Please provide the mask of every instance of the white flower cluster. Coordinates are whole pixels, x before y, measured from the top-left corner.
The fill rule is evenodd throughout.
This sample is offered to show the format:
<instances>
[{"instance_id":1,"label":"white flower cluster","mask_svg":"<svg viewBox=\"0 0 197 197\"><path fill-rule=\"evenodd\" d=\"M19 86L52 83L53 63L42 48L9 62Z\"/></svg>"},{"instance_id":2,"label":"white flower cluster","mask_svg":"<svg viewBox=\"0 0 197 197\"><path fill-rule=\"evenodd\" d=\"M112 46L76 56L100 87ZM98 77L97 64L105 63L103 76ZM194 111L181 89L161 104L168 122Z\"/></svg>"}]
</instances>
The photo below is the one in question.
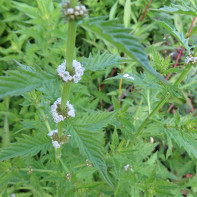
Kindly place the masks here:
<instances>
[{"instance_id":1,"label":"white flower cluster","mask_svg":"<svg viewBox=\"0 0 197 197\"><path fill-rule=\"evenodd\" d=\"M134 171L130 165L128 164L124 166L125 171L127 171L129 168L133 173Z\"/></svg>"},{"instance_id":2,"label":"white flower cluster","mask_svg":"<svg viewBox=\"0 0 197 197\"><path fill-rule=\"evenodd\" d=\"M58 141L53 141L52 139L52 143L55 148L60 148L60 143L59 145ZM48 134L48 136L52 137L54 133L58 133L58 130L51 130Z\"/></svg>"},{"instance_id":3,"label":"white flower cluster","mask_svg":"<svg viewBox=\"0 0 197 197\"><path fill-rule=\"evenodd\" d=\"M58 98L51 107L51 112L55 122L57 123L61 121L62 121L69 116L74 117L75 117L75 111L73 105L68 102L70 101L67 101L65 112L66 110L67 112L66 116L60 115L59 115L58 111L58 107L60 107L61 103L61 98Z\"/></svg>"},{"instance_id":4,"label":"white flower cluster","mask_svg":"<svg viewBox=\"0 0 197 197\"><path fill-rule=\"evenodd\" d=\"M67 11L66 9L65 14L68 18L73 20L78 18L80 17L84 17L86 13L86 7L83 5L77 5L79 6L75 6L74 8L67 8Z\"/></svg>"},{"instance_id":5,"label":"white flower cluster","mask_svg":"<svg viewBox=\"0 0 197 197\"><path fill-rule=\"evenodd\" d=\"M55 148L60 148L60 145L65 143L63 142L65 141L58 140L58 137L56 136L55 135L53 139L53 135L56 133L58 133L58 132L57 128L56 130L52 130L48 133L48 137L49 136L52 138L52 143ZM72 135L68 134L67 137L70 137ZM62 141L60 143L57 141ZM53 140L54 138L57 140Z\"/></svg>"},{"instance_id":6,"label":"white flower cluster","mask_svg":"<svg viewBox=\"0 0 197 197\"><path fill-rule=\"evenodd\" d=\"M81 80L81 77L84 73L85 68L83 67L82 67L81 63L76 61L77 60L73 60L74 75L72 77L68 71L66 71L66 59L63 63L58 66L57 70L58 74L63 80L63 81L67 82L72 80L76 83L78 83L79 80Z\"/></svg>"},{"instance_id":7,"label":"white flower cluster","mask_svg":"<svg viewBox=\"0 0 197 197\"><path fill-rule=\"evenodd\" d=\"M197 57L193 57L192 53L190 51L189 56L186 57L185 62L187 64L191 62L193 64L197 62Z\"/></svg>"},{"instance_id":8,"label":"white flower cluster","mask_svg":"<svg viewBox=\"0 0 197 197\"><path fill-rule=\"evenodd\" d=\"M123 77L133 80L134 80L134 78L128 74L124 74Z\"/></svg>"}]
</instances>

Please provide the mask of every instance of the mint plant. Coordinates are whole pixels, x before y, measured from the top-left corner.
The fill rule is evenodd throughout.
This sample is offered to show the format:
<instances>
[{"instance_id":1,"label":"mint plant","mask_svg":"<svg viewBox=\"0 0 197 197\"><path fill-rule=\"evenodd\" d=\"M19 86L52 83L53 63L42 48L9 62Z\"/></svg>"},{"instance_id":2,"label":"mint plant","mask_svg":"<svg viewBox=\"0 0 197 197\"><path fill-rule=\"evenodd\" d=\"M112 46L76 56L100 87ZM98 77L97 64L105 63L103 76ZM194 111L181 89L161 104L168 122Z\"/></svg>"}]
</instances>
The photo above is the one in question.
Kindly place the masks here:
<instances>
[{"instance_id":1,"label":"mint plant","mask_svg":"<svg viewBox=\"0 0 197 197\"><path fill-rule=\"evenodd\" d=\"M1 35L6 35L9 42L1 41L0 57L4 70L0 78L1 118L0 123L2 127L0 135L2 141L0 151L0 196L133 196L137 197L146 196L197 196L196 188L197 128L196 109L197 103L196 96L196 72L197 52L195 44L196 36L195 24L197 15L197 11L194 1L184 2L180 1L175 4L148 1L146 7L143 0L133 2L129 0L103 2L84 1L84 3L73 0L59 3L51 0L31 2L10 0L10 3L2 2L3 29ZM180 23L179 18L183 15L184 19ZM174 60L172 53L177 55ZM16 19L12 16L17 13ZM100 13L110 16L101 16Z\"/></svg>"}]
</instances>

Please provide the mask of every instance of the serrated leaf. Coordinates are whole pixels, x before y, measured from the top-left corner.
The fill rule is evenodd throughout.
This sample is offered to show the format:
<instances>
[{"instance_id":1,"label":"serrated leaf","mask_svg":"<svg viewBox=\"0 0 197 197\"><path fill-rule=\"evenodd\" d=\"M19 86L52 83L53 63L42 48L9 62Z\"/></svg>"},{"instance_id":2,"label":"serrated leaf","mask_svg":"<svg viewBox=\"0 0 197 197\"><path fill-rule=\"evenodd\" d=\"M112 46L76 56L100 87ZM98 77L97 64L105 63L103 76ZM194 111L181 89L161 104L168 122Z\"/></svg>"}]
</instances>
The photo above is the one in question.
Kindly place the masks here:
<instances>
[{"instance_id":1,"label":"serrated leaf","mask_svg":"<svg viewBox=\"0 0 197 197\"><path fill-rule=\"evenodd\" d=\"M77 145L81 153L86 155L87 157L99 171L109 185L112 185L107 173L107 167L105 163L104 154L104 147L103 149L104 141L102 129L104 127L109 123L110 123L113 117L113 113L105 112L101 112L97 113L93 112L93 113L85 115L85 116L76 120L72 122L70 120L69 124L68 129Z\"/></svg>"},{"instance_id":2,"label":"serrated leaf","mask_svg":"<svg viewBox=\"0 0 197 197\"><path fill-rule=\"evenodd\" d=\"M19 63L18 64L19 66L17 70L8 71L7 74L9 75L0 77L0 98L7 96L16 96L24 93L25 92L31 91L35 89L36 88L40 87L43 83L47 83L51 81L56 79L56 76L50 73L48 73L39 68L34 69L36 68L29 66L23 65Z\"/></svg>"},{"instance_id":3,"label":"serrated leaf","mask_svg":"<svg viewBox=\"0 0 197 197\"><path fill-rule=\"evenodd\" d=\"M183 32L179 33L173 28L169 25L166 23L162 21L157 21L160 25L168 30L180 43L181 41L181 43L187 51L191 51L189 50L191 49L188 44L188 39L185 39L184 34L183 36Z\"/></svg>"},{"instance_id":4,"label":"serrated leaf","mask_svg":"<svg viewBox=\"0 0 197 197\"><path fill-rule=\"evenodd\" d=\"M112 136L112 145L115 147L117 147L119 143L119 137L117 131L117 129L115 128L113 133Z\"/></svg>"},{"instance_id":5,"label":"serrated leaf","mask_svg":"<svg viewBox=\"0 0 197 197\"><path fill-rule=\"evenodd\" d=\"M108 67L111 66L115 66L119 64L123 63L123 62L125 58L121 58L121 57L115 54L110 54L106 52L102 54L101 55L99 51L94 57L90 52L90 54L88 58L84 58L83 56L82 63L86 70L96 71L99 70L104 70Z\"/></svg>"},{"instance_id":6,"label":"serrated leaf","mask_svg":"<svg viewBox=\"0 0 197 197\"><path fill-rule=\"evenodd\" d=\"M156 11L169 13L176 14L182 14L194 16L197 16L197 10L194 8L187 6L186 4L182 5L171 4L171 6L164 6L163 8L157 9L152 9L150 10Z\"/></svg>"},{"instance_id":7,"label":"serrated leaf","mask_svg":"<svg viewBox=\"0 0 197 197\"><path fill-rule=\"evenodd\" d=\"M120 109L120 105L117 98L114 97L116 96L112 96L112 101L114 109L115 110L116 110Z\"/></svg>"},{"instance_id":8,"label":"serrated leaf","mask_svg":"<svg viewBox=\"0 0 197 197\"><path fill-rule=\"evenodd\" d=\"M161 87L156 83L151 82L153 81L144 80L144 79L141 75L132 73L128 73L122 74L119 73L117 76L106 79L107 80L120 79L124 79L126 81L134 83L135 85L139 85L141 87L150 88L154 88L156 91L156 89L161 90Z\"/></svg>"},{"instance_id":9,"label":"serrated leaf","mask_svg":"<svg viewBox=\"0 0 197 197\"><path fill-rule=\"evenodd\" d=\"M95 17L97 18L93 18L85 20L81 24L81 26L97 35L101 38L104 39L109 42L123 52L129 57L132 58L146 69L151 73L162 81L166 83L168 82L159 74L159 73L154 70L150 64L148 59L144 51L144 47L140 44L138 39L134 36L130 34L130 29L124 28L124 26L120 24L118 24L114 21L109 21L103 20L107 17Z\"/></svg>"},{"instance_id":10,"label":"serrated leaf","mask_svg":"<svg viewBox=\"0 0 197 197\"><path fill-rule=\"evenodd\" d=\"M197 134L193 133L191 133L189 134L183 131L179 131L173 128L169 129L164 129L165 134L175 142L176 142L179 147L183 147L185 150L189 155L194 157L197 158Z\"/></svg>"},{"instance_id":11,"label":"serrated leaf","mask_svg":"<svg viewBox=\"0 0 197 197\"><path fill-rule=\"evenodd\" d=\"M50 142L49 138L46 136L34 136L23 135L23 138L17 138L17 142L13 143L12 142L9 146L0 149L0 161L20 156L20 157L31 156L35 155L39 152L42 151L46 151L49 147L51 143Z\"/></svg>"},{"instance_id":12,"label":"serrated leaf","mask_svg":"<svg viewBox=\"0 0 197 197\"><path fill-rule=\"evenodd\" d=\"M168 92L172 95L171 96L179 100L181 100L181 102L186 103L186 99L182 91L176 86L172 84L168 84L170 85L166 85L162 86L164 87L164 93L165 95L167 91Z\"/></svg>"}]
</instances>

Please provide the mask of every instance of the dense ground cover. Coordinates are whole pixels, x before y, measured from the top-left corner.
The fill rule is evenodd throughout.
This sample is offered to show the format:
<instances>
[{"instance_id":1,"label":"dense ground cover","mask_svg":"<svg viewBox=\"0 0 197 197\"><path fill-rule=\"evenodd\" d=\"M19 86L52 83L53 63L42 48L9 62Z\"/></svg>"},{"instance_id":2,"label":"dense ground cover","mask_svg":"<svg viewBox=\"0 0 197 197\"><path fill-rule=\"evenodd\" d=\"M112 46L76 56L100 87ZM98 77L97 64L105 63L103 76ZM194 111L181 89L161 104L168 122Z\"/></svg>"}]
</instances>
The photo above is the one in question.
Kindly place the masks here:
<instances>
[{"instance_id":1,"label":"dense ground cover","mask_svg":"<svg viewBox=\"0 0 197 197\"><path fill-rule=\"evenodd\" d=\"M196 173L197 155L197 77L196 73L197 51L197 30L196 23L197 11L197 0L178 1L132 0L85 0L80 2L73 0L69 3L52 0L1 0L0 7L0 128L0 196L7 197L33 196L37 197L44 196L107 197L111 196L126 197L155 197L184 196L193 197L197 196L197 177Z\"/></svg>"}]
</instances>

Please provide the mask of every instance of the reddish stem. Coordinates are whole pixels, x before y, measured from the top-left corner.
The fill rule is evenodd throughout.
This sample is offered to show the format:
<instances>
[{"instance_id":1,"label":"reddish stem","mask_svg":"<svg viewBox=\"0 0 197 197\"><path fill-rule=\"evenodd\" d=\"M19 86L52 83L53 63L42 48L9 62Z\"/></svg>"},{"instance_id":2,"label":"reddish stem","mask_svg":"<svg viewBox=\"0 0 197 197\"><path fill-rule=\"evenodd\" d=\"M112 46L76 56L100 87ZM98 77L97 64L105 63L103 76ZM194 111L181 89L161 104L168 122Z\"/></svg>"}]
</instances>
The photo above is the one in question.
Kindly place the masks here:
<instances>
[{"instance_id":1,"label":"reddish stem","mask_svg":"<svg viewBox=\"0 0 197 197\"><path fill-rule=\"evenodd\" d=\"M181 48L178 55L174 66L172 67L177 67L178 63L179 60L182 54L184 47L181 47ZM193 20L189 30L187 34L186 38L189 38L193 27L195 22L197 18L196 16ZM170 73L166 76L166 80L168 80L171 75L171 73ZM167 112L168 112L172 109L173 105L173 104L168 108ZM192 110L193 112L193 106L191 101Z\"/></svg>"},{"instance_id":2,"label":"reddish stem","mask_svg":"<svg viewBox=\"0 0 197 197\"><path fill-rule=\"evenodd\" d=\"M144 20L147 10L149 7L152 1L153 0L149 0L149 3L147 5L142 17L140 21L142 22Z\"/></svg>"},{"instance_id":3,"label":"reddish stem","mask_svg":"<svg viewBox=\"0 0 197 197\"><path fill-rule=\"evenodd\" d=\"M116 73L117 68L118 67L114 68L113 69L110 74L109 77L115 76L114 75L115 71ZM106 85L107 84L103 84L102 86L101 84L100 90L102 90Z\"/></svg>"},{"instance_id":4,"label":"reddish stem","mask_svg":"<svg viewBox=\"0 0 197 197\"><path fill-rule=\"evenodd\" d=\"M181 57L182 53L184 49L184 47L181 47L181 48L178 55L175 63L173 67L177 67L179 61ZM196 16L193 20L189 30L187 34L186 38L190 37L190 32L191 34L192 29L197 18ZM166 76L166 80L168 80L171 75L171 73L170 73Z\"/></svg>"},{"instance_id":5,"label":"reddish stem","mask_svg":"<svg viewBox=\"0 0 197 197\"><path fill-rule=\"evenodd\" d=\"M195 17L192 22L191 26L186 37L186 38L190 37L190 32L191 34L192 29L197 18L197 17Z\"/></svg>"},{"instance_id":6,"label":"reddish stem","mask_svg":"<svg viewBox=\"0 0 197 197\"><path fill-rule=\"evenodd\" d=\"M181 48L178 55L175 63L173 67L177 67L178 63L184 49L184 47L181 47ZM166 80L168 80L171 75L171 73L170 73L166 76Z\"/></svg>"}]
</instances>

